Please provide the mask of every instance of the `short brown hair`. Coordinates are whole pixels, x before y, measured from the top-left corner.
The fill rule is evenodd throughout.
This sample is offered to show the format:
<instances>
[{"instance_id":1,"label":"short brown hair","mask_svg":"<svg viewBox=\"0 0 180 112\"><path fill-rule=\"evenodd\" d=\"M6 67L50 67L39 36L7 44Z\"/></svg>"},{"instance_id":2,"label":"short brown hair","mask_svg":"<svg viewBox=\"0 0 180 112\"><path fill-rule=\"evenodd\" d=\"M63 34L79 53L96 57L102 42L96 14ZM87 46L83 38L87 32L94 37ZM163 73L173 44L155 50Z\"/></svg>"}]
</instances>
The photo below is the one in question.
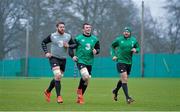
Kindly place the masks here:
<instances>
[{"instance_id":1,"label":"short brown hair","mask_svg":"<svg viewBox=\"0 0 180 112\"><path fill-rule=\"evenodd\" d=\"M83 26L83 28L84 30L84 26L87 25L92 25L88 23L84 23Z\"/></svg>"},{"instance_id":2,"label":"short brown hair","mask_svg":"<svg viewBox=\"0 0 180 112\"><path fill-rule=\"evenodd\" d=\"M60 23L59 21L56 25L57 28L60 24L64 24L65 26L65 23L60 21Z\"/></svg>"}]
</instances>

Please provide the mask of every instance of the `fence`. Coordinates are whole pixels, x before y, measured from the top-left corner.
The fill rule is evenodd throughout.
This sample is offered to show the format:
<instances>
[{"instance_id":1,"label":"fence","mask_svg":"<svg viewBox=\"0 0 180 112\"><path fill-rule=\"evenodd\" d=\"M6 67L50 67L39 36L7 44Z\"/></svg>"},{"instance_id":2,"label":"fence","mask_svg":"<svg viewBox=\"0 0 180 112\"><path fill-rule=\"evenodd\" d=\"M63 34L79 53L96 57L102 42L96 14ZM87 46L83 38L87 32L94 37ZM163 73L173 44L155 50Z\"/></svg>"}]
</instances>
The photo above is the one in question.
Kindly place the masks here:
<instances>
[{"instance_id":1,"label":"fence","mask_svg":"<svg viewBox=\"0 0 180 112\"><path fill-rule=\"evenodd\" d=\"M180 77L180 55L178 54L145 54L144 59L144 77ZM96 57L94 61L94 63L92 73L92 77L118 77L118 74L116 68L116 63L112 61L110 57ZM20 59L18 60L4 60L0 61L0 77L18 77L25 76L25 59ZM48 60L49 59L43 58L29 58L28 61L28 77L52 77L52 74ZM79 74L76 66L72 59L68 58L67 61L66 69L64 77L75 77L79 76ZM130 76L133 77L141 77L140 68L140 55L134 55L133 60L133 64Z\"/></svg>"}]
</instances>

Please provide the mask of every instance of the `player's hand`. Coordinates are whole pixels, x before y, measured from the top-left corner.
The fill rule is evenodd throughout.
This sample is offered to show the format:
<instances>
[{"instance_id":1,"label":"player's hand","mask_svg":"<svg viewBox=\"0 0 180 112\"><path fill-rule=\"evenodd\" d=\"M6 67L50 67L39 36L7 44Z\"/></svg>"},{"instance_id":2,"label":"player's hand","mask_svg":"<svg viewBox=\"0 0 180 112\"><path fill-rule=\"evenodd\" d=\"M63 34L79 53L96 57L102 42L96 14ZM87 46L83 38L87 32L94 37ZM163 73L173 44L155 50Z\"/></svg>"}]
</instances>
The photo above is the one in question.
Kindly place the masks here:
<instances>
[{"instance_id":1,"label":"player's hand","mask_svg":"<svg viewBox=\"0 0 180 112\"><path fill-rule=\"evenodd\" d=\"M52 57L52 54L51 53L47 53L44 55L48 58Z\"/></svg>"},{"instance_id":2,"label":"player's hand","mask_svg":"<svg viewBox=\"0 0 180 112\"><path fill-rule=\"evenodd\" d=\"M114 61L118 60L117 59L117 57L115 56L111 59Z\"/></svg>"},{"instance_id":3,"label":"player's hand","mask_svg":"<svg viewBox=\"0 0 180 112\"><path fill-rule=\"evenodd\" d=\"M63 46L66 48L70 47L68 46L70 45L66 42L63 42Z\"/></svg>"},{"instance_id":4,"label":"player's hand","mask_svg":"<svg viewBox=\"0 0 180 112\"><path fill-rule=\"evenodd\" d=\"M93 49L93 53L94 55L98 53L97 52L96 49Z\"/></svg>"},{"instance_id":5,"label":"player's hand","mask_svg":"<svg viewBox=\"0 0 180 112\"><path fill-rule=\"evenodd\" d=\"M73 58L73 61L77 62L78 58L77 56L73 56L72 60Z\"/></svg>"},{"instance_id":6,"label":"player's hand","mask_svg":"<svg viewBox=\"0 0 180 112\"><path fill-rule=\"evenodd\" d=\"M136 48L132 48L131 51L134 53L136 53Z\"/></svg>"}]
</instances>

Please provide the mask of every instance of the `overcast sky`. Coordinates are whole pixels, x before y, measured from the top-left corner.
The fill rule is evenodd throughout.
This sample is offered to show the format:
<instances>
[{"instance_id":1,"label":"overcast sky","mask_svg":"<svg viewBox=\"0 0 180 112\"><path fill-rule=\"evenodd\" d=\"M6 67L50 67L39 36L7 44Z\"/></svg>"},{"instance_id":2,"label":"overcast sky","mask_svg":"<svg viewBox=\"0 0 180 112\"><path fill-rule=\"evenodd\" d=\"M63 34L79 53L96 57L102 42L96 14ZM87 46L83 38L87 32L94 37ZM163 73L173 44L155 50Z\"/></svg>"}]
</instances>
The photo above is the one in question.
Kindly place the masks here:
<instances>
[{"instance_id":1,"label":"overcast sky","mask_svg":"<svg viewBox=\"0 0 180 112\"><path fill-rule=\"evenodd\" d=\"M165 10L162 8L165 4L165 0L144 0L144 4L145 8L147 6L149 6L151 11L152 16L156 19L163 18L165 17ZM141 6L142 0L133 0L138 7L141 8Z\"/></svg>"}]
</instances>

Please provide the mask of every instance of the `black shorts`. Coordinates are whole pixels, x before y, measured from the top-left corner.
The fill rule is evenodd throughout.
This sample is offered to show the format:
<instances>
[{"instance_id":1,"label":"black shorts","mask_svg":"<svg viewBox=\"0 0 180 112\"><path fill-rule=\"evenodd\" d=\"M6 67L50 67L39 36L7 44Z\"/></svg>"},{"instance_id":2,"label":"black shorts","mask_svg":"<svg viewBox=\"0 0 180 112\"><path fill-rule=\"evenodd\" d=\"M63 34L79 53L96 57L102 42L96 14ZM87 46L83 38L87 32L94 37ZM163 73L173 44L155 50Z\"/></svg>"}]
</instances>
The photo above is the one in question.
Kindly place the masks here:
<instances>
[{"instance_id":1,"label":"black shorts","mask_svg":"<svg viewBox=\"0 0 180 112\"><path fill-rule=\"evenodd\" d=\"M89 75L91 75L92 67L91 65L86 65L81 63L77 63L77 66L79 70L80 70L85 67L86 67L89 73Z\"/></svg>"},{"instance_id":2,"label":"black shorts","mask_svg":"<svg viewBox=\"0 0 180 112\"><path fill-rule=\"evenodd\" d=\"M130 74L131 68L131 64L119 63L117 63L117 71L120 73L127 72L128 76Z\"/></svg>"},{"instance_id":3,"label":"black shorts","mask_svg":"<svg viewBox=\"0 0 180 112\"><path fill-rule=\"evenodd\" d=\"M53 57L49 58L49 60L51 66L51 70L53 67L60 66L60 70L64 72L65 70L66 63L66 59L62 58L64 59L56 58L57 57Z\"/></svg>"}]
</instances>

